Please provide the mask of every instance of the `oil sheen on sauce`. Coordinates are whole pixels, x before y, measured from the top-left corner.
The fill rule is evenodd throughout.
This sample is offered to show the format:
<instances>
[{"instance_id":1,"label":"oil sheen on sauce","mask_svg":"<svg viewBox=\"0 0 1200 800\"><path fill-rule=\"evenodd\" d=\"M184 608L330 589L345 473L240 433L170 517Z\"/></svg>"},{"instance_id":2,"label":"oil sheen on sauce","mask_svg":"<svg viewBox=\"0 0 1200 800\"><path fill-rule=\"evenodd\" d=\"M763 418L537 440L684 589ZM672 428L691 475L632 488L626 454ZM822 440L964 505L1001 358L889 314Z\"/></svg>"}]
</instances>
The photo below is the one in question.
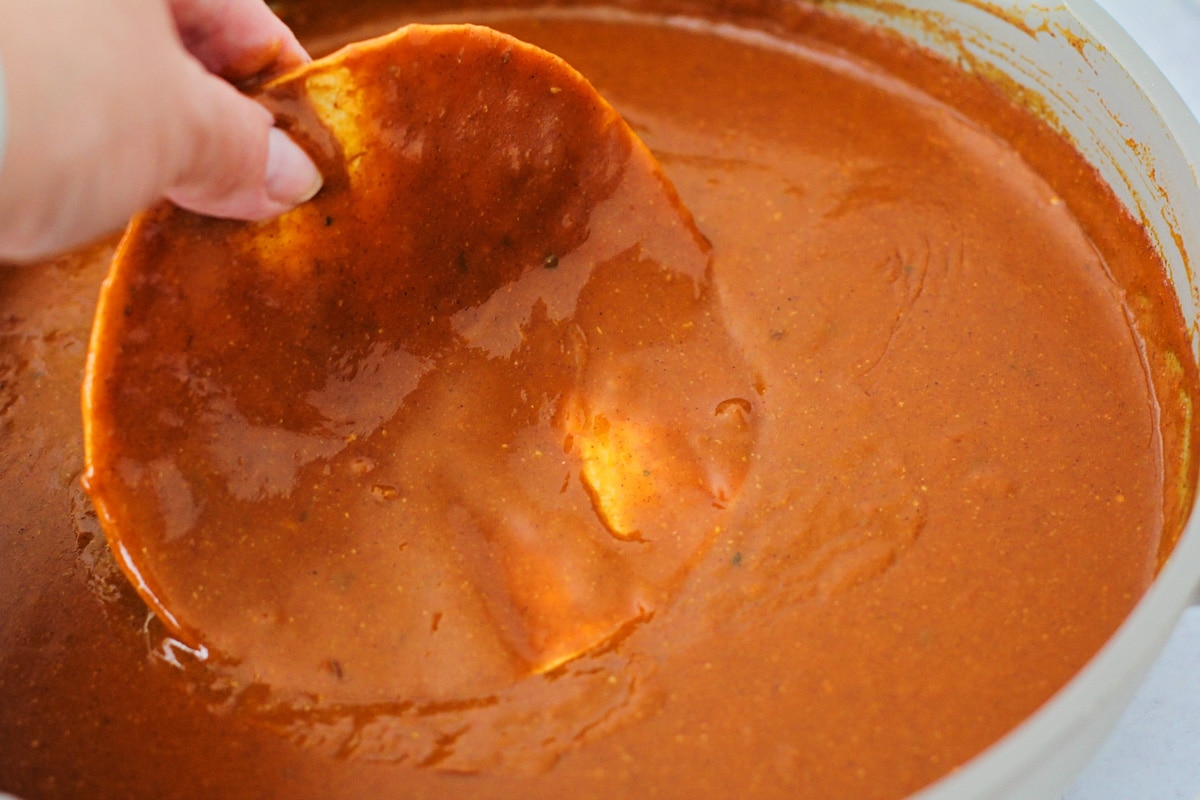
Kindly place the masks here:
<instances>
[{"instance_id":1,"label":"oil sheen on sauce","mask_svg":"<svg viewBox=\"0 0 1200 800\"><path fill-rule=\"evenodd\" d=\"M581 331L711 302L707 353L672 363L654 394L631 388L621 405L663 397L732 425L738 457L719 450L737 491L705 506L702 535L651 614L576 660L550 665L526 642L520 675L495 668L486 691L466 694L448 681L480 664L448 662L445 685L399 702L363 685L350 660L313 652L301 683L278 686L238 664L199 659L151 618L115 569L77 479L82 460L76 394L95 292L111 249L102 247L0 277L0 485L8 498L0 513L0 788L27 796L431 797L901 797L945 773L1015 726L1077 671L1129 612L1174 540L1193 470L1180 464L1195 375L1178 311L1145 236L1065 144L984 84L886 39L817 13L790 19L791 29L741 38L701 20L562 10L460 12L558 53L590 79L653 151L712 248L703 280L677 296L653 273L590 277L596 303L579 306ZM433 381L408 453L434 454L427 473L468 484L459 497L495 497L532 481L562 486L562 464L539 473L534 452L578 459L568 469L573 514L603 528L580 451L563 452L562 424L534 406L518 428L548 440L514 439L498 418L525 404L512 348L484 358L464 348L458 376ZM362 489L361 507L402 525L423 491L400 491L412 468L383 479L378 457L359 462L347 429L338 453L317 453L281 482L327 468ZM392 29L405 18L381 5L334 12L299 4L281 9L317 49ZM567 551L529 546L513 530L492 563L541 555L599 581L610 573ZM399 356L363 347L341 376L382 375ZM445 597L429 590L425 640L455 632ZM734 365L704 387L686 382L703 363ZM480 648L485 658L521 649L512 624L504 647ZM322 587L356 592L356 571ZM331 390L323 400L344 410L355 395ZM352 606L354 625L389 619ZM366 552L359 568L380 575L379 553ZM395 409L354 409L362 418L390 417ZM247 568L243 581L271 580Z\"/></svg>"}]
</instances>

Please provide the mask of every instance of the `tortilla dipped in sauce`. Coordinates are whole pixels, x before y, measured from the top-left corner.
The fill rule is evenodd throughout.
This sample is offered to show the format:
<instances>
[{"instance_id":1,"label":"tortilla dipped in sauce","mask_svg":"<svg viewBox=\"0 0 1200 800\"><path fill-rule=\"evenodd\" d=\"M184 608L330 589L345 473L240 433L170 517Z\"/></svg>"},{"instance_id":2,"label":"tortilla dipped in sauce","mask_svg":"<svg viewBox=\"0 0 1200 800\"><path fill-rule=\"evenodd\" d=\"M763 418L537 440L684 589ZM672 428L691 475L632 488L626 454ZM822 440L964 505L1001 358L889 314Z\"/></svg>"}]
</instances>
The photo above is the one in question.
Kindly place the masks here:
<instances>
[{"instance_id":1,"label":"tortilla dipped in sauce","mask_svg":"<svg viewBox=\"0 0 1200 800\"><path fill-rule=\"evenodd\" d=\"M723 509L736 500L750 454L756 396L751 378L712 301L708 246L649 152L580 75L555 56L483 27L417 25L340 52L266 86L262 99L320 154L327 187L315 200L274 221L254 225L205 219L166 205L139 218L125 237L103 292L86 383L87 484L118 559L142 595L178 637L283 696L318 694L326 704L450 704L491 696L526 676L553 670L650 618L710 542ZM681 382L678 366L704 363Z\"/></svg>"}]
</instances>

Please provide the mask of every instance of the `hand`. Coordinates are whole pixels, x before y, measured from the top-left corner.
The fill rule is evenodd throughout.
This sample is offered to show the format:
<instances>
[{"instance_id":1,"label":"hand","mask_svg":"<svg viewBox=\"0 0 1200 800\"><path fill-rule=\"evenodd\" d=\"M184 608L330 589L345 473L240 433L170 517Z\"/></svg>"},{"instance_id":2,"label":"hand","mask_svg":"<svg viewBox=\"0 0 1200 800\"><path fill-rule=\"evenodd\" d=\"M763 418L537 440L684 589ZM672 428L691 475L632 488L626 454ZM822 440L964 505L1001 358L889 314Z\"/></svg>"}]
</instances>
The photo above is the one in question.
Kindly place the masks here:
<instances>
[{"instance_id":1,"label":"hand","mask_svg":"<svg viewBox=\"0 0 1200 800\"><path fill-rule=\"evenodd\" d=\"M272 217L311 197L320 187L320 176L308 156L274 125L272 115L228 82L269 77L310 60L293 35L261 0L34 0L30 2L0 2L0 57L7 94L7 141L0 167L0 259L29 259L49 255L116 229L138 210L164 197L199 213L241 219Z\"/></svg>"}]
</instances>

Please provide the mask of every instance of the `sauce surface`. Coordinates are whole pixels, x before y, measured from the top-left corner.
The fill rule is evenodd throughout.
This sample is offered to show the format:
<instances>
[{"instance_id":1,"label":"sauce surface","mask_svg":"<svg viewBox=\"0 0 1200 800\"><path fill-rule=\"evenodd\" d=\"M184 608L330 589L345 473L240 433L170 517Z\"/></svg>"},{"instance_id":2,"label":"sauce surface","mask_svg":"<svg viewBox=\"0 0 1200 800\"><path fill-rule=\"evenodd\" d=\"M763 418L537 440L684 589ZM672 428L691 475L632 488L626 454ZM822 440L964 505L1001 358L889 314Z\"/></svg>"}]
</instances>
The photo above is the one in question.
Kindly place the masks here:
<instances>
[{"instance_id":1,"label":"sauce surface","mask_svg":"<svg viewBox=\"0 0 1200 800\"><path fill-rule=\"evenodd\" d=\"M702 21L576 11L462 12L559 54L586 76L650 147L712 246L707 283L738 364L748 365L755 433L737 498L708 522L711 540L651 618L581 665L589 674L522 677L508 705L440 710L412 721L393 708L314 708L274 702L270 687L196 660L152 618L116 570L77 479L82 459L76 395L93 300L110 251L104 247L0 278L4 509L0 509L0 739L0 788L29 796L135 796L444 797L903 797L977 753L1031 713L1085 663L1136 603L1178 533L1193 468L1179 466L1196 376L1178 311L1145 236L1066 144L984 84L886 39L816 13L768 36L736 36ZM318 49L392 29L402 19L380 9L330 12L299 5L289 13ZM745 390L719 391L704 408ZM433 746L409 746L415 732ZM520 709L539 709L537 726Z\"/></svg>"}]
</instances>

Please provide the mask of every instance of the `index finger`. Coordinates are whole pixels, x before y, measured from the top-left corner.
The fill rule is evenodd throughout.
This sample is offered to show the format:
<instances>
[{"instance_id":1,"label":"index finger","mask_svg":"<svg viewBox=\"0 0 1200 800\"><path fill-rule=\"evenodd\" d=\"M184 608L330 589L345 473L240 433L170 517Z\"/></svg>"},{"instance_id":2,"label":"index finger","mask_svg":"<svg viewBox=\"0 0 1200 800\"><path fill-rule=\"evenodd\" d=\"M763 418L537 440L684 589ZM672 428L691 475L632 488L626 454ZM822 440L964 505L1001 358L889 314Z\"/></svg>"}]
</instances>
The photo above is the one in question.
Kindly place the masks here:
<instances>
[{"instance_id":1,"label":"index finger","mask_svg":"<svg viewBox=\"0 0 1200 800\"><path fill-rule=\"evenodd\" d=\"M293 33L270 9L263 0L167 0L183 46L210 71L236 84L266 80L312 60Z\"/></svg>"}]
</instances>

